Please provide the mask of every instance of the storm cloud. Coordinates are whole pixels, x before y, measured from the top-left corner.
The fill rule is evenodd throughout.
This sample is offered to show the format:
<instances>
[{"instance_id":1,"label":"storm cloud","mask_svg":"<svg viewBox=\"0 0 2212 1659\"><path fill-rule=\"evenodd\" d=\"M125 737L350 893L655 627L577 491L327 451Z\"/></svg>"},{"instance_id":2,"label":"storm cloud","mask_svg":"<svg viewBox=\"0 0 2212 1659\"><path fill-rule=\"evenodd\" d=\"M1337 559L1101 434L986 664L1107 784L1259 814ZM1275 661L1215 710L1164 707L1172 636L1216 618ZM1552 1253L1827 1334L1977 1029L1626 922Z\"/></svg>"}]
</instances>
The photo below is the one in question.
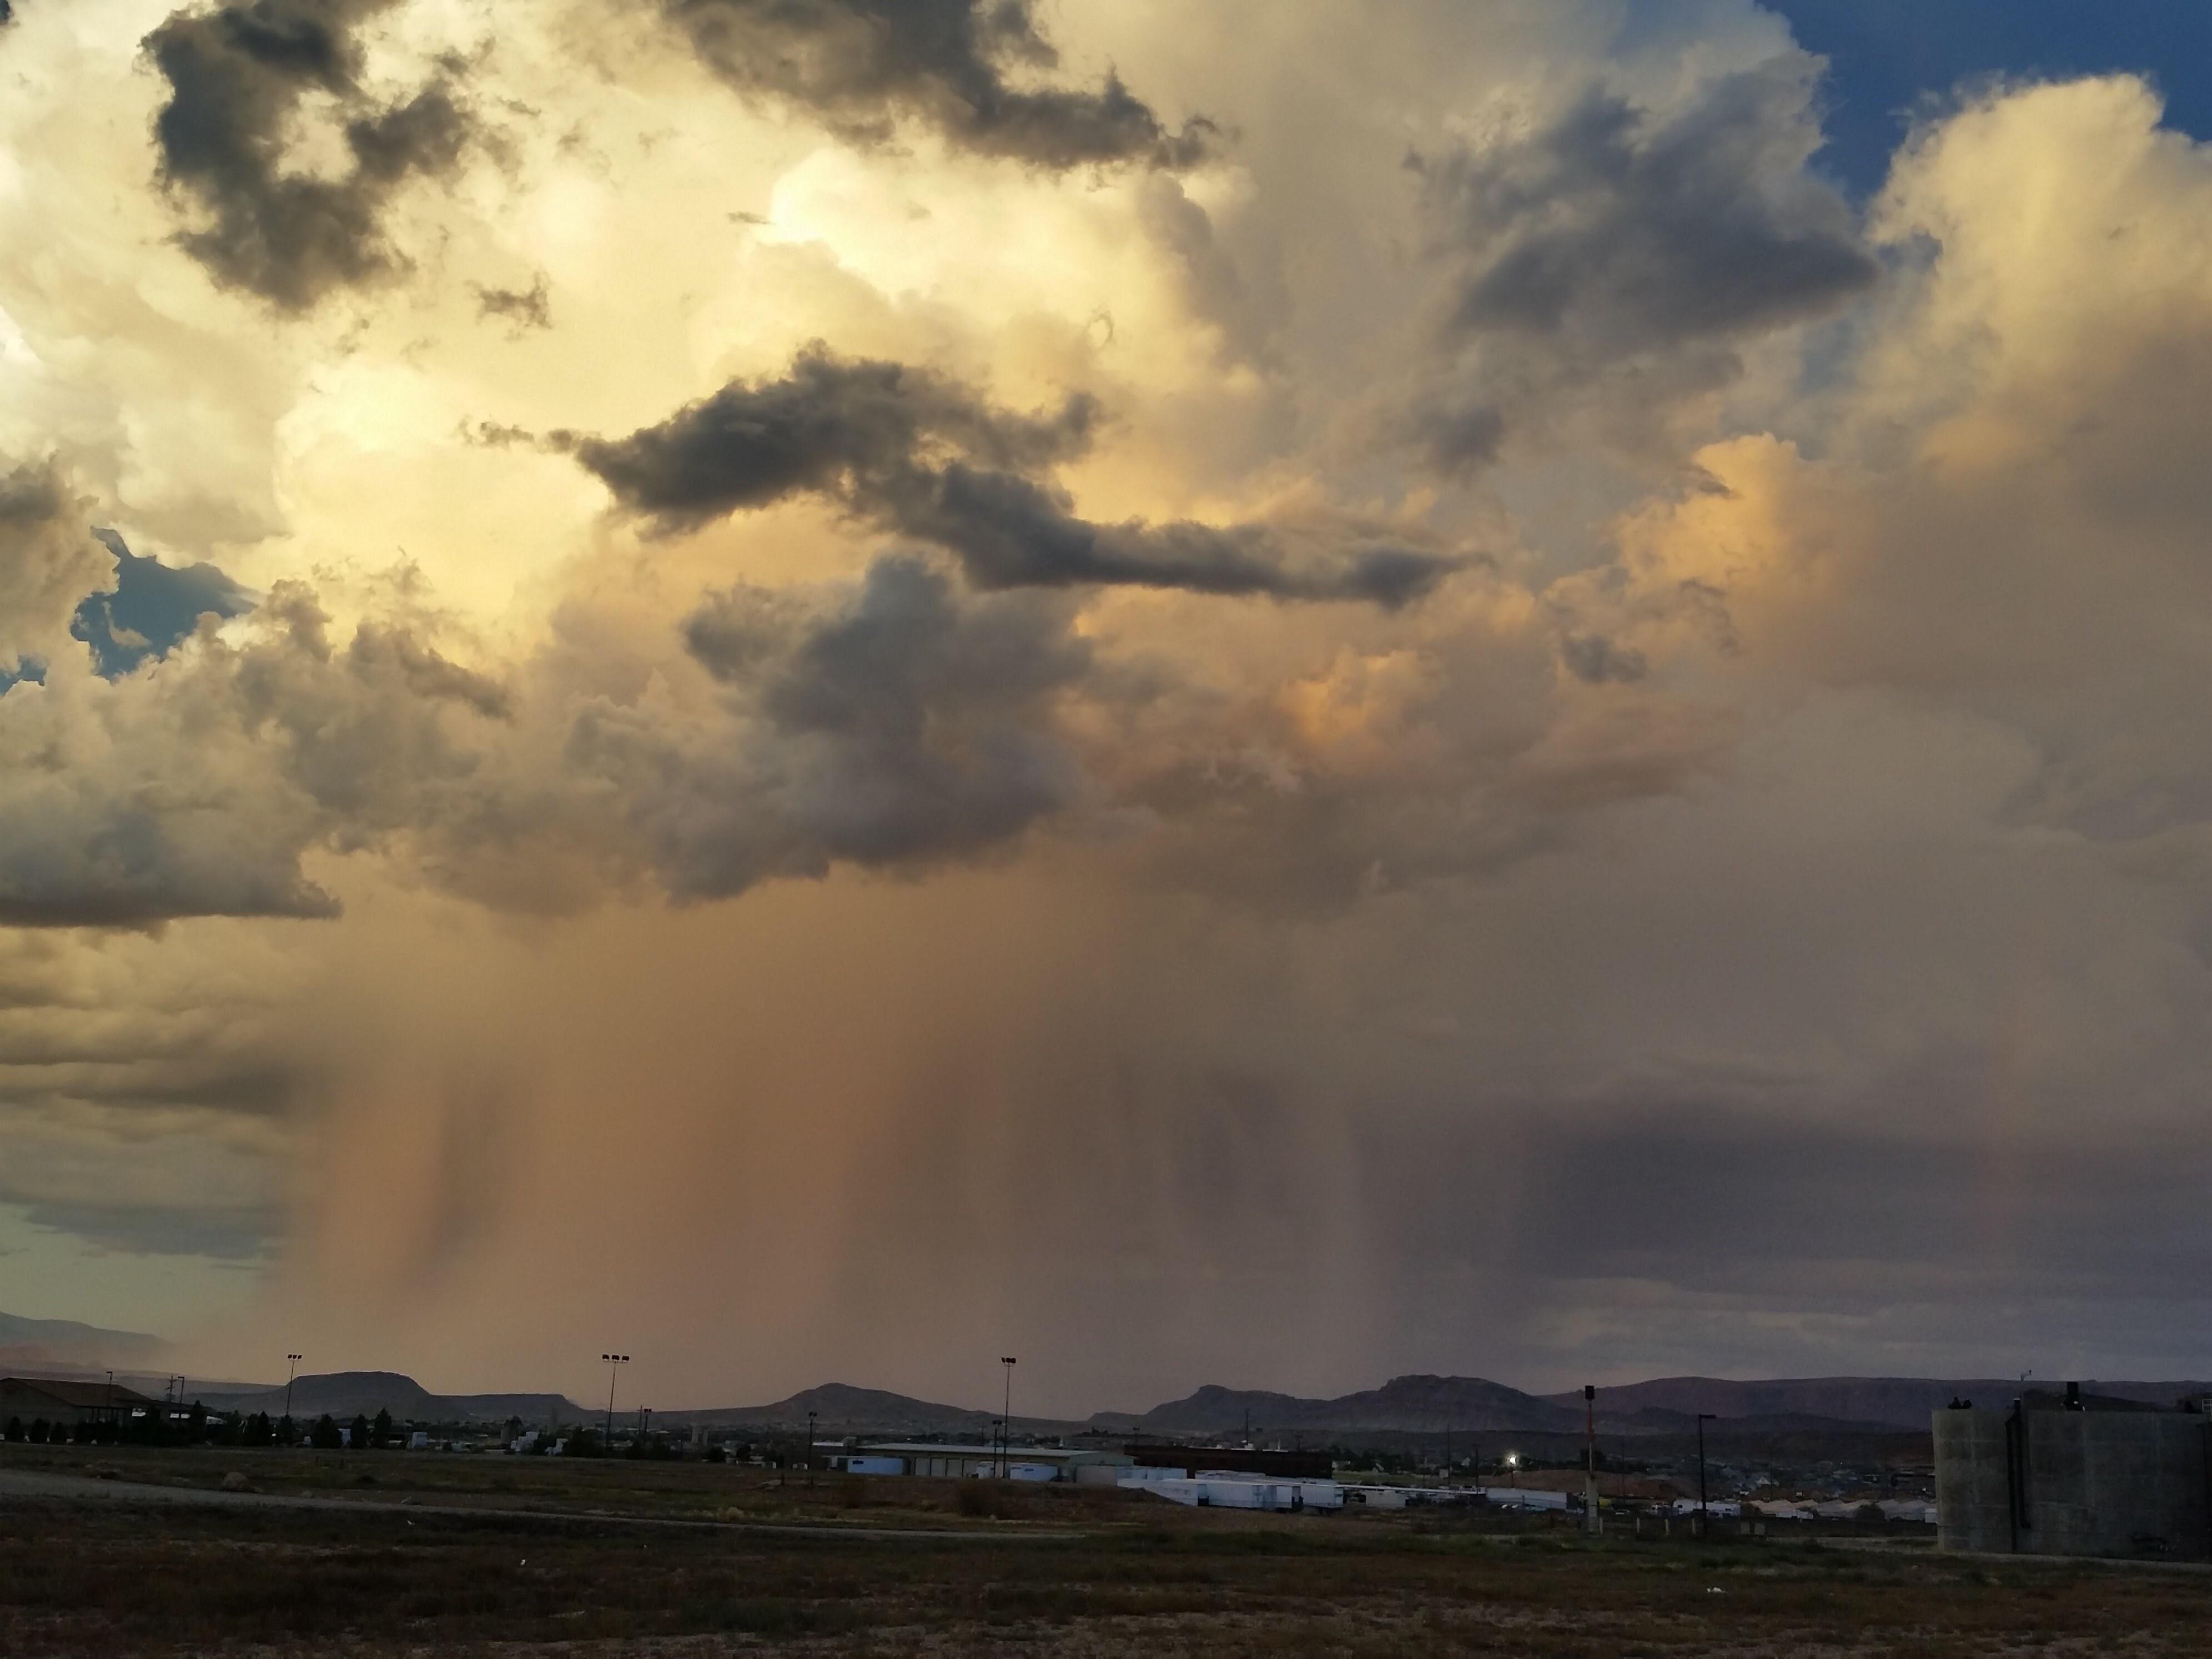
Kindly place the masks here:
<instances>
[{"instance_id":1,"label":"storm cloud","mask_svg":"<svg viewBox=\"0 0 2212 1659\"><path fill-rule=\"evenodd\" d=\"M1132 162L1162 167L1188 167L1204 159L1216 130L1201 117L1173 131L1110 70L1094 89L1076 89L1029 83L1057 66L1059 54L1037 25L1034 0L659 0L706 64L744 94L765 96L810 111L848 140L873 146L890 140L902 117L933 130L955 148L1054 170Z\"/></svg>"},{"instance_id":2,"label":"storm cloud","mask_svg":"<svg viewBox=\"0 0 2212 1659\"><path fill-rule=\"evenodd\" d=\"M604 706L580 713L569 746L575 764L616 784L672 895L682 900L729 896L772 877L822 877L836 861L880 866L972 854L1006 841L1079 795L1083 780L1071 751L1051 731L1051 703L1085 673L1089 659L1065 601L1035 594L968 595L921 559L891 555L876 561L857 587L809 592L740 587L715 593L684 623L687 647L722 689L722 719L672 725L641 709Z\"/></svg>"},{"instance_id":3,"label":"storm cloud","mask_svg":"<svg viewBox=\"0 0 2212 1659\"><path fill-rule=\"evenodd\" d=\"M1338 1393L1396 1370L1468 1370L1553 1387L1662 1370L2129 1370L2193 1351L2212 988L2212 774L2204 747L2212 151L2166 125L2143 82L1990 86L1927 113L1863 209L1820 181L1820 76L1771 9L1582 1L1084 7L198 5L154 32L173 0L120 36L21 4L0 54L0 1249L103 1324L239 1312L235 1350L436 1372L451 1385L584 1387L570 1362L620 1337L667 1406L775 1396L826 1376L965 1399L993 1354L1019 1353L1032 1409L1140 1406L1208 1381ZM1026 133L1000 94L1099 100L1109 62L1152 109L1110 142ZM1171 173L1154 137L1194 107L1237 124L1234 158ZM385 119L434 90L481 125L452 173L442 120ZM684 43L720 17L734 94Z\"/></svg>"},{"instance_id":4,"label":"storm cloud","mask_svg":"<svg viewBox=\"0 0 2212 1659\"><path fill-rule=\"evenodd\" d=\"M548 441L571 453L611 489L621 507L664 531L690 530L733 512L764 507L793 495L819 495L884 531L931 543L952 554L981 589L1120 585L1304 599L1356 599L1396 608L1425 596L1464 561L1348 525L1311 548L1267 525L1098 524L1076 515L1069 496L1048 480L1049 467L1088 448L1100 414L1088 396L1072 395L1058 411L1022 416L992 408L975 392L931 372L883 361L840 359L819 346L802 354L782 380L733 383L661 422L614 440L556 432Z\"/></svg>"},{"instance_id":5,"label":"storm cloud","mask_svg":"<svg viewBox=\"0 0 2212 1659\"><path fill-rule=\"evenodd\" d=\"M1880 272L1844 200L1804 166L1820 140L1812 104L1818 61L1796 52L1709 82L1683 108L1656 113L1604 87L1592 88L1549 125L1526 138L1410 157L1431 228L1432 253L1449 272L1436 336L1444 361L1415 421L1423 448L1438 471L1459 474L1492 463L1510 434L1602 388L1616 421L1726 383L1741 371L1735 343L1824 316L1872 285Z\"/></svg>"},{"instance_id":6,"label":"storm cloud","mask_svg":"<svg viewBox=\"0 0 2212 1659\"><path fill-rule=\"evenodd\" d=\"M383 216L394 196L410 179L448 177L460 166L474 131L474 120L448 70L399 100L380 103L362 86L363 52L356 31L392 0L244 0L209 9L177 11L147 37L144 48L170 89L154 125L161 179L199 210L200 222L178 239L219 284L248 292L286 311L304 311L333 291L387 278L408 263L386 235ZM335 178L302 171L289 152L293 125L316 99L333 105L347 167Z\"/></svg>"}]
</instances>

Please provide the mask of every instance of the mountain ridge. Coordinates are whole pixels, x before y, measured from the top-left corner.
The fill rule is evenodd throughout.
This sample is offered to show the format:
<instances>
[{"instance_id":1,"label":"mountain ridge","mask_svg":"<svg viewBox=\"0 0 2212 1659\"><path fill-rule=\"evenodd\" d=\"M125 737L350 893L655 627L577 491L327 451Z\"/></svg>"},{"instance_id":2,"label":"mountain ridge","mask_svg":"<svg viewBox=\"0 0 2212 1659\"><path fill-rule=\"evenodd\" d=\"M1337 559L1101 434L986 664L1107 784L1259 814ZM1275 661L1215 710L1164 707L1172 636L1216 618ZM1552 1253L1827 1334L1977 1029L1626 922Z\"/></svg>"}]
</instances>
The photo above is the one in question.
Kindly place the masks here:
<instances>
[{"instance_id":1,"label":"mountain ridge","mask_svg":"<svg viewBox=\"0 0 2212 1659\"><path fill-rule=\"evenodd\" d=\"M1140 1413L1099 1411L1085 1419L1016 1416L1016 1434L1192 1437L1300 1434L1581 1433L1585 1418L1580 1390L1537 1394L1480 1377L1410 1373L1345 1395L1313 1397L1209 1383ZM1735 1380L1684 1374L1599 1388L1595 1405L1598 1429L1609 1436L1693 1433L1699 1413L1760 1432L1926 1431L1929 1413L1957 1396L2002 1404L2031 1386L2017 1379L1849 1376ZM764 1404L657 1411L654 1420L667 1425L804 1430L810 1413L822 1433L987 1437L997 1413L831 1381ZM292 1386L294 1417L373 1415L380 1408L413 1421L501 1421L518 1418L532 1425L597 1420L603 1410L549 1391L439 1395L401 1372L351 1371L302 1376ZM149 1334L0 1312L0 1373L149 1374L172 1345ZM2094 1393L2160 1407L2212 1392L2212 1382L2189 1380L2136 1382L2081 1378ZM286 1393L282 1384L226 1382L189 1390L214 1409L282 1413Z\"/></svg>"},{"instance_id":2,"label":"mountain ridge","mask_svg":"<svg viewBox=\"0 0 2212 1659\"><path fill-rule=\"evenodd\" d=\"M40 1319L0 1312L0 1372L34 1369L97 1370L108 1367L147 1367L161 1359L171 1346L166 1340L149 1334L109 1329L73 1321Z\"/></svg>"}]
</instances>

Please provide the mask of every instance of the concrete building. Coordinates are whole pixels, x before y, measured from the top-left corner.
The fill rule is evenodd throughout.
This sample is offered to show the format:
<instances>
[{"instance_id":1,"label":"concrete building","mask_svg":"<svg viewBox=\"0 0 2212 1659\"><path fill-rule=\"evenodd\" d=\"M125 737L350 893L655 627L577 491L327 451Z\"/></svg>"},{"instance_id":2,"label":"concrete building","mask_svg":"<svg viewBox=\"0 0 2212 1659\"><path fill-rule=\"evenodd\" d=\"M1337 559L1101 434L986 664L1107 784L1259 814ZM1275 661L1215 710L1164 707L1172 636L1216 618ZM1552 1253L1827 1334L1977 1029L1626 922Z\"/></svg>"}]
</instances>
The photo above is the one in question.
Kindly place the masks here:
<instances>
[{"instance_id":1,"label":"concrete building","mask_svg":"<svg viewBox=\"0 0 2212 1659\"><path fill-rule=\"evenodd\" d=\"M39 1419L73 1427L82 1423L125 1423L149 1411L159 1411L161 1403L119 1384L38 1378L0 1377L0 1424L17 1417L27 1425Z\"/></svg>"},{"instance_id":2,"label":"concrete building","mask_svg":"<svg viewBox=\"0 0 2212 1659\"><path fill-rule=\"evenodd\" d=\"M2197 1412L2148 1410L2129 1402L2091 1400L2069 1383L2066 1397L2030 1395L2002 1410L1960 1406L1932 1413L1936 1475L1939 1546L1944 1550L2105 1557L2144 1556L2203 1560L2212 1555L2212 1419Z\"/></svg>"}]
</instances>

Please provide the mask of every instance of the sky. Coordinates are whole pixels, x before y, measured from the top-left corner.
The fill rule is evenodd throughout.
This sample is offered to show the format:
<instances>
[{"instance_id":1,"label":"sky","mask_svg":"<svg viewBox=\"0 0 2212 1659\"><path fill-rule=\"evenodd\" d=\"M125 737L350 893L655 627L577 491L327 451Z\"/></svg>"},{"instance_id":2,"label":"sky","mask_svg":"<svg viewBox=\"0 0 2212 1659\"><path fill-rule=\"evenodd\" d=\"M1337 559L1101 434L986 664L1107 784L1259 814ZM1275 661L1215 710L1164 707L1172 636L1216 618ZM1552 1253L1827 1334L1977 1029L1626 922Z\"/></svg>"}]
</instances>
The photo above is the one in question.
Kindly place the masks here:
<instances>
[{"instance_id":1,"label":"sky","mask_svg":"<svg viewBox=\"0 0 2212 1659\"><path fill-rule=\"evenodd\" d=\"M629 1352L640 1404L762 1401L830 1379L980 1402L1014 1353L1026 1410L1139 1409L1206 1382L1332 1394L1424 1370L1551 1389L1673 1373L2204 1376L2212 893L2207 410L2212 363L2212 66L2201 9L1620 0L1110 3L358 0L15 0L0 51L0 1309L167 1335L190 1372L404 1370L437 1389L592 1388L600 1352Z\"/></svg>"}]
</instances>

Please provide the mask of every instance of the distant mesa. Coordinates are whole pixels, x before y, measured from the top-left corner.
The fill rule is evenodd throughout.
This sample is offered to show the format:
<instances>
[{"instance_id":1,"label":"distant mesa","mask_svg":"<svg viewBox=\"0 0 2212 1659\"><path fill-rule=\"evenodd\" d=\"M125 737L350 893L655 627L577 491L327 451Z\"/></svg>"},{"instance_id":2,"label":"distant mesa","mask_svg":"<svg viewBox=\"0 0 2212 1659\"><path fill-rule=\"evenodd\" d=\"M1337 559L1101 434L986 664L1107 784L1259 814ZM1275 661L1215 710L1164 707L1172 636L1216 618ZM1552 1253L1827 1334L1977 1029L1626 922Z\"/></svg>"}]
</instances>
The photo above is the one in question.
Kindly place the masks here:
<instances>
[{"instance_id":1,"label":"distant mesa","mask_svg":"<svg viewBox=\"0 0 2212 1659\"><path fill-rule=\"evenodd\" d=\"M327 1415L342 1420L387 1410L396 1420L425 1423L503 1422L515 1418L532 1425L585 1421L595 1415L590 1408L553 1393L503 1393L445 1395L430 1393L409 1376L383 1371L351 1371L299 1376L290 1388L290 1409L295 1419ZM288 1390L280 1384L234 1392L190 1392L212 1410L283 1414Z\"/></svg>"},{"instance_id":2,"label":"distant mesa","mask_svg":"<svg viewBox=\"0 0 2212 1659\"><path fill-rule=\"evenodd\" d=\"M1384 1433L1440 1433L1460 1430L1473 1431L1576 1432L1584 1425L1579 1396L1571 1407L1482 1378L1412 1375L1392 1379L1380 1388L1330 1399L1306 1399L1281 1394L1207 1386L1181 1400L1164 1404L1133 1419L1131 1426L1143 1434L1226 1434L1243 1431Z\"/></svg>"}]
</instances>

